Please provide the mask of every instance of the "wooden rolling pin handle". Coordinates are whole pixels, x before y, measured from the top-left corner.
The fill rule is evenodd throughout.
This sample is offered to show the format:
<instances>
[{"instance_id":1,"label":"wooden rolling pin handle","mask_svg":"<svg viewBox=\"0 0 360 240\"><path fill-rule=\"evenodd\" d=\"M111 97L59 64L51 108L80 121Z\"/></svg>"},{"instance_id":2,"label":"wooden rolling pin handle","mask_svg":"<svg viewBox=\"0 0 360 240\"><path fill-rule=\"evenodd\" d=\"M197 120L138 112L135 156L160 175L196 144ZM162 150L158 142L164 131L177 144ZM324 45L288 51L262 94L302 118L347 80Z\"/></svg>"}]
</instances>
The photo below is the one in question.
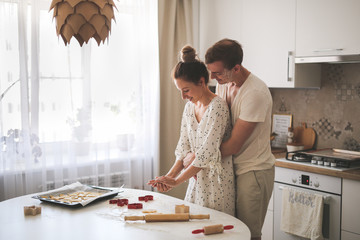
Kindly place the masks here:
<instances>
[{"instance_id":1,"label":"wooden rolling pin handle","mask_svg":"<svg viewBox=\"0 0 360 240\"><path fill-rule=\"evenodd\" d=\"M210 219L210 215L208 214L200 214L196 215L190 215L190 219Z\"/></svg>"},{"instance_id":2,"label":"wooden rolling pin handle","mask_svg":"<svg viewBox=\"0 0 360 240\"><path fill-rule=\"evenodd\" d=\"M141 220L145 220L145 217L143 216L125 216L124 219L126 221L134 221Z\"/></svg>"}]
</instances>

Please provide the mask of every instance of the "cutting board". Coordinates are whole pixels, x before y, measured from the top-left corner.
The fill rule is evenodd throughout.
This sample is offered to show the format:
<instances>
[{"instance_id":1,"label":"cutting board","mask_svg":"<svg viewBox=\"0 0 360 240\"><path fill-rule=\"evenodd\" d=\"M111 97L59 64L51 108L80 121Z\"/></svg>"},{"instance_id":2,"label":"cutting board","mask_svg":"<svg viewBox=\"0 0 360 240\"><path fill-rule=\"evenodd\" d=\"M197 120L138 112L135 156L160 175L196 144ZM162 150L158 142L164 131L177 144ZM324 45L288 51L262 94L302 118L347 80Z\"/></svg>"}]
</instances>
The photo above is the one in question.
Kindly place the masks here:
<instances>
[{"instance_id":1,"label":"cutting board","mask_svg":"<svg viewBox=\"0 0 360 240\"><path fill-rule=\"evenodd\" d=\"M302 126L297 126L299 127L294 128L293 133L294 131L294 141L297 145L298 144L304 145L304 150L311 149L314 147L315 142L316 138L316 134L313 128L307 128L306 123L302 123Z\"/></svg>"}]
</instances>

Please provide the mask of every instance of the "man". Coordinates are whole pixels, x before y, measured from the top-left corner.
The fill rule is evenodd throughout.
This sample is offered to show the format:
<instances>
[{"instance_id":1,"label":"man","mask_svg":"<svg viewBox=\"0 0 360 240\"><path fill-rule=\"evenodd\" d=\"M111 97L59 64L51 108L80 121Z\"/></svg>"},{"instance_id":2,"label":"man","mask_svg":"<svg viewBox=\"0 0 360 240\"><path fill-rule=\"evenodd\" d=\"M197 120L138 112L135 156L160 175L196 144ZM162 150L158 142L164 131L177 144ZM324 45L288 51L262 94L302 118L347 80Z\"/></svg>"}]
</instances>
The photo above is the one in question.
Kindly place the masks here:
<instances>
[{"instance_id":1,"label":"man","mask_svg":"<svg viewBox=\"0 0 360 240\"><path fill-rule=\"evenodd\" d=\"M236 41L229 39L222 39L207 50L205 57L205 61L213 79L217 79L217 94L227 101L230 109L233 127L231 138L221 145L221 152L223 156L233 155L234 169L236 176L236 209L237 217L249 227L251 233L252 239L261 239L261 231L264 221L269 201L273 190L274 178L274 168L275 158L272 154L270 144L272 99L269 89L264 82L242 66L243 56L242 46Z\"/></svg>"}]
</instances>

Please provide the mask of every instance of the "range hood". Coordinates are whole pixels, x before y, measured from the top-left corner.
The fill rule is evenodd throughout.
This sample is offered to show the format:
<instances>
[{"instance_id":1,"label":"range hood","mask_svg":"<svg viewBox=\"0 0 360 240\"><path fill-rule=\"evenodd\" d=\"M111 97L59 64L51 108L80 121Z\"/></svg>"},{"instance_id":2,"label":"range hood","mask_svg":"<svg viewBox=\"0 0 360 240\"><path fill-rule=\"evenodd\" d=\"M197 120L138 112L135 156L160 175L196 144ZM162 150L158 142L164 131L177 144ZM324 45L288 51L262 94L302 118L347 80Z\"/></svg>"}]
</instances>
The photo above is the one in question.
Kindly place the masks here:
<instances>
[{"instance_id":1,"label":"range hood","mask_svg":"<svg viewBox=\"0 0 360 240\"><path fill-rule=\"evenodd\" d=\"M299 64L312 63L330 63L334 64L347 63L360 63L360 55L331 55L327 56L320 56L300 57L295 57L295 63Z\"/></svg>"}]
</instances>

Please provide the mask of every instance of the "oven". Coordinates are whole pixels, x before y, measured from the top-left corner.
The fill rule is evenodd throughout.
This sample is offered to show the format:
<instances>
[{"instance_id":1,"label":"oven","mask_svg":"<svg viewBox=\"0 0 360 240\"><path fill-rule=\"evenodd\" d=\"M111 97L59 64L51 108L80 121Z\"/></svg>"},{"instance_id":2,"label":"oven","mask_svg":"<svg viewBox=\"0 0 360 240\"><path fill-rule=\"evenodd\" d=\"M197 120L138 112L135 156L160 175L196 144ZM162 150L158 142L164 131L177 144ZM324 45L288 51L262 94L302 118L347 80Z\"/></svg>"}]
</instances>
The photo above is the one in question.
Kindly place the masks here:
<instances>
[{"instance_id":1,"label":"oven","mask_svg":"<svg viewBox=\"0 0 360 240\"><path fill-rule=\"evenodd\" d=\"M273 239L280 240L304 239L300 237L286 233L280 230L282 202L282 189L286 187L307 192L321 194L324 198L323 218L322 225L322 231L324 239L335 240L339 240L341 232L341 207L342 179L337 177L330 176L279 167L275 167L274 199L274 227L273 231L274 237Z\"/></svg>"}]
</instances>

